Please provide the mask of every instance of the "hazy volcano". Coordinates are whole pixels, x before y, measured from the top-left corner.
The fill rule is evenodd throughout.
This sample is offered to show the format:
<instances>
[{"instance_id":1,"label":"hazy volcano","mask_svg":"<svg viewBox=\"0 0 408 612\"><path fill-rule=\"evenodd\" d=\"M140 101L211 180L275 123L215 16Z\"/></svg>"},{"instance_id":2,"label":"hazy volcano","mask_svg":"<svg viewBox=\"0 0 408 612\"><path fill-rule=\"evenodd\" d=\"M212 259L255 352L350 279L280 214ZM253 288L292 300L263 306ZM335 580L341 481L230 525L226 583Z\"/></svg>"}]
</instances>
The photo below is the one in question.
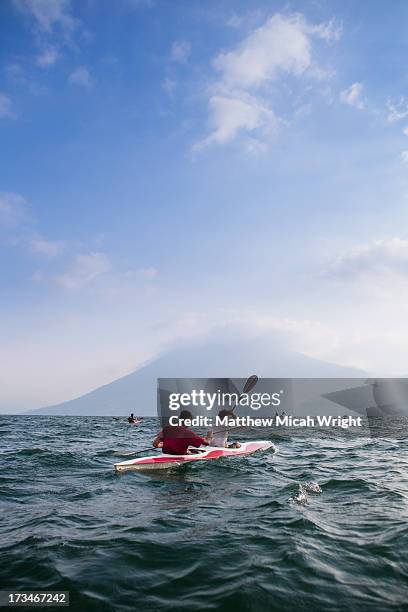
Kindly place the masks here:
<instances>
[{"instance_id":1,"label":"hazy volcano","mask_svg":"<svg viewBox=\"0 0 408 612\"><path fill-rule=\"evenodd\" d=\"M261 377L300 377L343 378L365 377L366 373L360 370L321 361L283 348L269 336L255 339L217 341L185 346L168 352L133 372L77 398L58 404L30 411L30 414L91 415L125 415L131 412L140 415L156 415L157 377L199 378L216 377L245 378L254 373Z\"/></svg>"}]
</instances>

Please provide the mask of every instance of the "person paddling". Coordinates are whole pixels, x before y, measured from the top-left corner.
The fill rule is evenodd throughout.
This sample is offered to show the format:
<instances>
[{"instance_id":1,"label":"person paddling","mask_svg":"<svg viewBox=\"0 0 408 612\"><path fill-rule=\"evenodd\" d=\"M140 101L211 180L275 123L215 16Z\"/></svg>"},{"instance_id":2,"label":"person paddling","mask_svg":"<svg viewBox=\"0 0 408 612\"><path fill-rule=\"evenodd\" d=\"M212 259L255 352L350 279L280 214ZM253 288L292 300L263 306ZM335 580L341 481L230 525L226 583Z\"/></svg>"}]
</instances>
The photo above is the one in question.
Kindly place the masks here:
<instances>
[{"instance_id":1,"label":"person paddling","mask_svg":"<svg viewBox=\"0 0 408 612\"><path fill-rule=\"evenodd\" d=\"M224 425L219 427L215 428L211 431L208 434L211 446L225 448L240 448L240 442L235 442L229 445L228 442L228 437L229 431ZM228 420L235 419L235 414L231 409L230 411L223 409L218 414L219 419L227 418Z\"/></svg>"},{"instance_id":2,"label":"person paddling","mask_svg":"<svg viewBox=\"0 0 408 612\"><path fill-rule=\"evenodd\" d=\"M133 413L131 413L131 414L128 418L128 422L131 423L135 423L135 418Z\"/></svg>"},{"instance_id":3,"label":"person paddling","mask_svg":"<svg viewBox=\"0 0 408 612\"><path fill-rule=\"evenodd\" d=\"M183 425L166 425L160 433L156 437L153 442L153 446L156 448L162 448L162 452L166 454L177 455L184 455L189 453L188 447L191 446L198 447L202 445L209 445L208 437L201 437ZM193 415L188 411L185 410L180 413L179 421L183 422L185 420L191 420Z\"/></svg>"}]
</instances>

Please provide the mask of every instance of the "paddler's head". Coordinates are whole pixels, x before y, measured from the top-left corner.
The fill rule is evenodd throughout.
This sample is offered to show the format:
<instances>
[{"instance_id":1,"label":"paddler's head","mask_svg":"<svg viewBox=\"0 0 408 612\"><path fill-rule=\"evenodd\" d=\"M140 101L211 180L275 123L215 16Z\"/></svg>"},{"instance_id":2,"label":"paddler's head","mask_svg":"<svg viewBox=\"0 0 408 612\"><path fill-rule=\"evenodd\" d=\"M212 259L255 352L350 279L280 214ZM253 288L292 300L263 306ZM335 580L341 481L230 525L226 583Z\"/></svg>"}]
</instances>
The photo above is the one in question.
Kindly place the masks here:
<instances>
[{"instance_id":1,"label":"paddler's head","mask_svg":"<svg viewBox=\"0 0 408 612\"><path fill-rule=\"evenodd\" d=\"M180 412L179 420L180 424L183 424L184 420L192 420L192 415L189 411L185 410L184 410Z\"/></svg>"},{"instance_id":2,"label":"paddler's head","mask_svg":"<svg viewBox=\"0 0 408 612\"><path fill-rule=\"evenodd\" d=\"M235 414L232 410L226 410L224 409L219 412L218 416L222 419L226 417L230 419L233 418L235 418L236 415Z\"/></svg>"}]
</instances>

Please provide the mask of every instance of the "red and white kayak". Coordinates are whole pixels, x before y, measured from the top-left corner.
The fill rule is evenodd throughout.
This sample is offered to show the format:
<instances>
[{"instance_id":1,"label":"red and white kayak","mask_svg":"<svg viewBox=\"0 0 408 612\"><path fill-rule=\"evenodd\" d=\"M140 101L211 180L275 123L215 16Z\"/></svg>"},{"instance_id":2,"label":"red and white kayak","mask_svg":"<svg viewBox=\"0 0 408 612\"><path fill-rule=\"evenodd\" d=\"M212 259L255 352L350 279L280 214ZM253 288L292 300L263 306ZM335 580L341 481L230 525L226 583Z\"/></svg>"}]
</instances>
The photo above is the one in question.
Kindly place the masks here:
<instances>
[{"instance_id":1,"label":"red and white kayak","mask_svg":"<svg viewBox=\"0 0 408 612\"><path fill-rule=\"evenodd\" d=\"M231 456L243 456L251 454L257 451L264 450L274 447L273 443L269 441L253 441L241 443L240 448L227 448L203 446L198 448L190 447L191 453L184 455L177 455L163 454L147 456L125 461L115 464L116 471L139 470L149 470L166 469L180 466L191 462L211 460Z\"/></svg>"}]
</instances>

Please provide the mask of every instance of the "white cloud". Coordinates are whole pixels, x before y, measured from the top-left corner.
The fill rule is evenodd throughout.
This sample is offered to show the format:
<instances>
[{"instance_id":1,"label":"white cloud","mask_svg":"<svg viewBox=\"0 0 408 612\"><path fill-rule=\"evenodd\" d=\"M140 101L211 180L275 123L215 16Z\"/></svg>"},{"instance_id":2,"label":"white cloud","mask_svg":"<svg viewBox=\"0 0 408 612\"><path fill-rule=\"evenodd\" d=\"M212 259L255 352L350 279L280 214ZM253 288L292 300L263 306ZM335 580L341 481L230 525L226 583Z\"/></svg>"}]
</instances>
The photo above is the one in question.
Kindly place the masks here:
<instances>
[{"instance_id":1,"label":"white cloud","mask_svg":"<svg viewBox=\"0 0 408 612\"><path fill-rule=\"evenodd\" d=\"M188 41L184 40L179 40L173 42L171 49L170 56L172 60L178 63L185 64L188 60L191 53L191 45Z\"/></svg>"},{"instance_id":2,"label":"white cloud","mask_svg":"<svg viewBox=\"0 0 408 612\"><path fill-rule=\"evenodd\" d=\"M44 255L49 258L56 256L64 247L64 243L60 241L53 241L45 239L39 233L32 231L36 220L25 198L21 195L17 193L12 193L0 192L0 225L12 239L13 246L19 245L28 250L29 252Z\"/></svg>"},{"instance_id":3,"label":"white cloud","mask_svg":"<svg viewBox=\"0 0 408 612\"><path fill-rule=\"evenodd\" d=\"M108 273L112 268L110 261L106 254L101 252L91 252L91 253L77 256L71 268L61 275L55 278L56 283L68 290L79 290L85 287L102 275Z\"/></svg>"},{"instance_id":4,"label":"white cloud","mask_svg":"<svg viewBox=\"0 0 408 612\"><path fill-rule=\"evenodd\" d=\"M93 86L93 79L88 69L84 66L79 66L71 73L68 79L70 83L89 89Z\"/></svg>"},{"instance_id":5,"label":"white cloud","mask_svg":"<svg viewBox=\"0 0 408 612\"><path fill-rule=\"evenodd\" d=\"M386 105L388 113L387 119L389 123L394 123L399 121L408 117L408 100L404 96L400 96L397 100L388 99Z\"/></svg>"},{"instance_id":6,"label":"white cloud","mask_svg":"<svg viewBox=\"0 0 408 612\"><path fill-rule=\"evenodd\" d=\"M404 128L403 129L403 134L407 136L408 136L408 126Z\"/></svg>"},{"instance_id":7,"label":"white cloud","mask_svg":"<svg viewBox=\"0 0 408 612\"><path fill-rule=\"evenodd\" d=\"M36 237L31 240L30 247L32 252L44 255L50 258L54 257L61 252L63 247L63 243L59 241L50 241L40 237Z\"/></svg>"},{"instance_id":8,"label":"white cloud","mask_svg":"<svg viewBox=\"0 0 408 612\"><path fill-rule=\"evenodd\" d=\"M79 31L80 21L73 16L73 4L71 0L11 0L15 6L26 19L34 35L36 45L39 49L33 59L38 66L42 68L48 68L54 65L61 55L60 51L65 45L71 49L76 46L73 40L75 34ZM86 30L80 30L83 38L86 36ZM54 44L56 40L59 51Z\"/></svg>"},{"instance_id":9,"label":"white cloud","mask_svg":"<svg viewBox=\"0 0 408 612\"><path fill-rule=\"evenodd\" d=\"M405 150L401 152L401 156L402 160L404 163L408 163L408 150Z\"/></svg>"},{"instance_id":10,"label":"white cloud","mask_svg":"<svg viewBox=\"0 0 408 612\"><path fill-rule=\"evenodd\" d=\"M0 92L0 118L11 118L15 117L15 115L12 109L12 103L10 98L4 94Z\"/></svg>"},{"instance_id":11,"label":"white cloud","mask_svg":"<svg viewBox=\"0 0 408 612\"><path fill-rule=\"evenodd\" d=\"M42 31L46 33L51 33L56 26L67 32L71 31L75 26L76 22L71 13L71 4L70 0L14 0L15 6L23 13L33 18L37 27Z\"/></svg>"},{"instance_id":12,"label":"white cloud","mask_svg":"<svg viewBox=\"0 0 408 612\"><path fill-rule=\"evenodd\" d=\"M19 194L15 193L0 192L0 225L8 229L13 229L27 222L28 219L27 206L26 200Z\"/></svg>"},{"instance_id":13,"label":"white cloud","mask_svg":"<svg viewBox=\"0 0 408 612\"><path fill-rule=\"evenodd\" d=\"M59 57L58 51L54 47L50 47L46 49L41 53L37 56L36 61L39 66L43 68L47 68L55 64Z\"/></svg>"},{"instance_id":14,"label":"white cloud","mask_svg":"<svg viewBox=\"0 0 408 612\"><path fill-rule=\"evenodd\" d=\"M257 129L271 129L277 126L277 121L272 110L258 98L243 94L238 94L234 97L218 96L211 97L209 101L212 130L209 136L194 148L199 149L213 143L224 144L232 140L236 136L239 131L247 131L252 132Z\"/></svg>"},{"instance_id":15,"label":"white cloud","mask_svg":"<svg viewBox=\"0 0 408 612\"><path fill-rule=\"evenodd\" d=\"M297 16L287 18L279 14L267 20L265 24L254 31L234 50L226 53L220 53L213 62L217 71L221 73L223 84L229 87L237 87L241 88L256 87L269 80L276 78L279 71L297 74L303 73L311 64L311 50L307 27L303 19Z\"/></svg>"},{"instance_id":16,"label":"white cloud","mask_svg":"<svg viewBox=\"0 0 408 612\"><path fill-rule=\"evenodd\" d=\"M317 25L310 24L299 14L287 16L276 14L250 33L238 46L230 51L219 53L214 60L213 65L219 76L210 88L208 103L212 130L209 136L195 146L195 150L211 143L223 144L234 138L240 131L251 133L255 130L266 128L265 136L270 130L271 123L276 124L275 114L270 104L265 102L266 97L270 95L269 85L286 75L298 77L307 76L320 79L326 77L327 73L319 68L315 61L312 46L313 40L317 38L327 41L337 40L340 33L333 22Z\"/></svg>"},{"instance_id":17,"label":"white cloud","mask_svg":"<svg viewBox=\"0 0 408 612\"><path fill-rule=\"evenodd\" d=\"M60 253L64 246L64 242L47 240L37 233L33 231L33 226L35 222L35 218L29 209L26 199L21 194L0 192L0 226L11 240L9 244L15 246L20 246L32 253L43 255L49 258L54 257Z\"/></svg>"},{"instance_id":18,"label":"white cloud","mask_svg":"<svg viewBox=\"0 0 408 612\"><path fill-rule=\"evenodd\" d=\"M364 110L364 101L362 98L363 85L359 82L355 82L348 88L344 90L340 93L340 98L341 102L345 104L353 107L359 110Z\"/></svg>"},{"instance_id":19,"label":"white cloud","mask_svg":"<svg viewBox=\"0 0 408 612\"><path fill-rule=\"evenodd\" d=\"M280 73L301 74L312 67L312 35L327 40L338 38L332 25L326 24L315 26L311 25L300 15L285 16L277 14L266 21L264 25L254 30L235 50L225 53L221 53L214 59L214 66L222 75L223 85L242 88L258 87L268 81L276 79Z\"/></svg>"},{"instance_id":20,"label":"white cloud","mask_svg":"<svg viewBox=\"0 0 408 612\"><path fill-rule=\"evenodd\" d=\"M341 37L343 32L343 28L341 23L334 19L329 20L331 21L320 24L316 26L309 26L310 31L315 34L322 39L328 42L338 41Z\"/></svg>"},{"instance_id":21,"label":"white cloud","mask_svg":"<svg viewBox=\"0 0 408 612\"><path fill-rule=\"evenodd\" d=\"M317 320L277 316L252 311L248 312L237 310L228 313L228 323L224 319L223 326L231 329L231 337L261 337L265 334L273 333L278 344L280 340L284 347L313 356L318 356L320 347L333 348L337 343L337 333L328 326ZM216 337L223 329L215 328Z\"/></svg>"},{"instance_id":22,"label":"white cloud","mask_svg":"<svg viewBox=\"0 0 408 612\"><path fill-rule=\"evenodd\" d=\"M326 273L331 276L345 278L355 278L368 275L390 273L402 274L404 276L408 274L408 240L395 237L390 239L378 240L370 244L359 245L346 251L337 257L327 268Z\"/></svg>"},{"instance_id":23,"label":"white cloud","mask_svg":"<svg viewBox=\"0 0 408 612\"><path fill-rule=\"evenodd\" d=\"M30 210L26 199L18 193L0 192L0 229L6 237L8 246L19 247L32 254L42 255L49 259L55 258L64 250L66 243L62 241L50 240L33 230L36 220ZM111 271L112 267L108 257L104 252L92 252L76 256L67 270L58 275L51 277L42 270L37 270L32 277L37 282L51 280L67 290L78 290L88 285L102 275ZM142 278L151 279L157 275L157 269L150 267L139 271Z\"/></svg>"}]
</instances>

